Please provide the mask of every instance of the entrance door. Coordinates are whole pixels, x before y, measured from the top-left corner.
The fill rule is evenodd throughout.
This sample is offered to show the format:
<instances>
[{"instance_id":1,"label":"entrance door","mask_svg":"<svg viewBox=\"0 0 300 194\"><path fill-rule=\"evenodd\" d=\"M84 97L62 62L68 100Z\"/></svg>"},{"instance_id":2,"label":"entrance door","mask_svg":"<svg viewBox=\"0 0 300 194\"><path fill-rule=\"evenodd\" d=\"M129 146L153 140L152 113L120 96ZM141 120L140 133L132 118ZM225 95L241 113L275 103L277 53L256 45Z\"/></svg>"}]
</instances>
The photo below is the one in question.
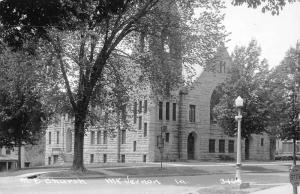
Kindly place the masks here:
<instances>
[{"instance_id":1,"label":"entrance door","mask_svg":"<svg viewBox=\"0 0 300 194\"><path fill-rule=\"evenodd\" d=\"M188 160L192 160L196 158L194 157L195 147L195 138L193 133L190 133L188 137L188 143L187 147L188 151L187 149L188 153Z\"/></svg>"}]
</instances>

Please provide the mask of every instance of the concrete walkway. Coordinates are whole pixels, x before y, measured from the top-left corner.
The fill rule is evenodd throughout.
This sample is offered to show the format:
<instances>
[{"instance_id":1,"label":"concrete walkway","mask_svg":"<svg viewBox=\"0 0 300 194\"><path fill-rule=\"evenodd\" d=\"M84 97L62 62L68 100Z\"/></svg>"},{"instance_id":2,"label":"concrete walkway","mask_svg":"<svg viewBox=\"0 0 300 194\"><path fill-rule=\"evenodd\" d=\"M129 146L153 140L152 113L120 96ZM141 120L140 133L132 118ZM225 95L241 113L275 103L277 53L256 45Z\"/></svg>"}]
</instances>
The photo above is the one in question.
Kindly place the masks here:
<instances>
[{"instance_id":1,"label":"concrete walkway","mask_svg":"<svg viewBox=\"0 0 300 194\"><path fill-rule=\"evenodd\" d=\"M285 185L280 186L269 188L271 189L266 189L258 191L251 193L252 194L293 194L293 188L291 184L287 184ZM298 187L298 194L300 193L300 187Z\"/></svg>"}]
</instances>

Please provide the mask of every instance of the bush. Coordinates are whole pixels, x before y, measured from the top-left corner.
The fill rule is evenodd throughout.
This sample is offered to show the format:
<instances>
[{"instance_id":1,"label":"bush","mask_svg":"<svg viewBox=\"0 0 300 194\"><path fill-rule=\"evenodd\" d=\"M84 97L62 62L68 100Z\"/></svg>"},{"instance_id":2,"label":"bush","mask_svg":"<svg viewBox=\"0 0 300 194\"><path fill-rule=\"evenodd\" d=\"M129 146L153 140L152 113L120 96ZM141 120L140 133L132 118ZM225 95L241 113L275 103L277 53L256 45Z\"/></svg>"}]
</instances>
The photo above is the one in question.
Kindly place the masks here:
<instances>
[{"instance_id":1,"label":"bush","mask_svg":"<svg viewBox=\"0 0 300 194\"><path fill-rule=\"evenodd\" d=\"M228 155L220 155L218 156L219 160L224 161L232 161L236 160L232 157Z\"/></svg>"}]
</instances>

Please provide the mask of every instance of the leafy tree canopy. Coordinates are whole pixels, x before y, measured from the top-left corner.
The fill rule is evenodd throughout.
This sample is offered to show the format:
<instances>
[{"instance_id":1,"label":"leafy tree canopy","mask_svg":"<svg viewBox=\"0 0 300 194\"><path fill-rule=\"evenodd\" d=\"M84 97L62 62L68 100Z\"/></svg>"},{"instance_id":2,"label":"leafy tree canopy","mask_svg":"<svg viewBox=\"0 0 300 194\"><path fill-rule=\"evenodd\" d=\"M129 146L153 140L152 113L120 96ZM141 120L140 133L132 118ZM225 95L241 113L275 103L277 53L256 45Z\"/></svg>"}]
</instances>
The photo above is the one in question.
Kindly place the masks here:
<instances>
[{"instance_id":1,"label":"leafy tree canopy","mask_svg":"<svg viewBox=\"0 0 300 194\"><path fill-rule=\"evenodd\" d=\"M286 54L280 65L273 69L268 77L268 84L266 88L269 94L270 98L272 102L269 108L272 113L273 122L272 126L275 131L277 136L283 139L289 140L290 139L299 139L299 118L298 118L300 107L300 95L299 91L300 81L300 43L298 42L295 47L290 48L286 53Z\"/></svg>"},{"instance_id":2,"label":"leafy tree canopy","mask_svg":"<svg viewBox=\"0 0 300 194\"><path fill-rule=\"evenodd\" d=\"M14 53L4 48L0 53L0 72L1 76L0 81L0 134L0 146L5 146L9 147L14 146L18 146L26 144L35 144L39 139L43 133L43 128L46 112L44 105L42 103L42 99L40 93L41 89L37 87L37 82L40 78L37 71L34 70L35 68L29 56L24 53ZM43 85L40 81L40 87Z\"/></svg>"},{"instance_id":3,"label":"leafy tree canopy","mask_svg":"<svg viewBox=\"0 0 300 194\"><path fill-rule=\"evenodd\" d=\"M260 6L262 7L262 12L264 13L269 11L273 15L277 14L278 15L283 8L287 3L292 3L297 1L295 0L233 0L232 3L233 5L237 6L245 4L249 7L254 8L256 8Z\"/></svg>"},{"instance_id":4,"label":"leafy tree canopy","mask_svg":"<svg viewBox=\"0 0 300 194\"><path fill-rule=\"evenodd\" d=\"M232 67L230 71L229 76L225 83L221 84L217 89L217 94L221 95L219 102L213 109L217 117L218 124L224 129L227 134L234 135L237 130L235 118L237 111L234 104L235 99L240 95L244 100L244 105L242 108L242 137L246 138L255 133L260 133L265 131L269 117L268 108L268 94L264 89L264 85L267 80L268 69L266 60L260 60L260 56L261 50L256 41L252 40L247 47L236 47L232 54Z\"/></svg>"},{"instance_id":5,"label":"leafy tree canopy","mask_svg":"<svg viewBox=\"0 0 300 194\"><path fill-rule=\"evenodd\" d=\"M48 52L55 54L50 64L54 71L59 73L58 79L63 80L68 99L75 117L75 128L74 155L73 168L83 170L83 143L86 123L90 105L93 100L107 96L104 85L113 86L114 90L107 90L109 95L113 96L111 91L118 91L122 93L122 84L115 83L111 84L108 72L112 71L114 64L119 75L123 75L122 64L131 67L138 63L144 69L145 73L152 83L159 82L164 84L157 84L154 88L173 88L163 77L171 78L167 74L174 75L168 69L180 70L178 63L191 64L197 63L206 66L215 53L216 49L225 38L225 30L222 24L223 16L220 11L224 6L221 0L206 1L198 0L170 0L166 1L158 0L114 0L110 1L100 0L78 1L72 0L56 1L41 1L33 0L24 2L3 0L0 3L0 19L2 31L1 35L5 41L17 49L21 47L36 50L24 44L27 40L36 41L44 40L49 45ZM135 59L129 63L118 63L117 56L126 55ZM134 50L135 45L142 45L146 46L152 53L140 50L136 52L126 52ZM198 8L202 11L199 17L194 17L194 8ZM138 56L133 56L132 53L138 53ZM177 63L173 64L172 57ZM161 85L165 87L156 87ZM171 79L176 81L179 79Z\"/></svg>"}]
</instances>

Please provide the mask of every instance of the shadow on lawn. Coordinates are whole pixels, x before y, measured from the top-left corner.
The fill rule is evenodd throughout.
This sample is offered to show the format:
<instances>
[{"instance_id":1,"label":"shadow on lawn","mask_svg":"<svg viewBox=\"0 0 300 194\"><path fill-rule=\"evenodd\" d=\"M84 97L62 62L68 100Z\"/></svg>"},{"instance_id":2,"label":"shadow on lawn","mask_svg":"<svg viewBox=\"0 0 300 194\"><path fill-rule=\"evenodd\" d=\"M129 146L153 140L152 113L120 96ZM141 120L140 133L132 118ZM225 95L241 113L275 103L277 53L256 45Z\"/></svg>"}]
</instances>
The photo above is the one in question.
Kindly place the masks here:
<instances>
[{"instance_id":1,"label":"shadow on lawn","mask_svg":"<svg viewBox=\"0 0 300 194\"><path fill-rule=\"evenodd\" d=\"M209 171L205 171L205 170L187 167L183 167L179 168L175 167L163 167L162 169L159 167L149 167L147 168L132 168L114 169L110 169L110 171L112 171L120 173L127 175L138 175L153 176L160 175L160 176L164 175L168 176L175 175L180 175L185 176L185 175L209 174Z\"/></svg>"},{"instance_id":2,"label":"shadow on lawn","mask_svg":"<svg viewBox=\"0 0 300 194\"><path fill-rule=\"evenodd\" d=\"M267 168L259 166L242 166L242 170L245 171L250 171L254 173L258 173L271 172L284 172L288 170L283 169Z\"/></svg>"}]
</instances>

